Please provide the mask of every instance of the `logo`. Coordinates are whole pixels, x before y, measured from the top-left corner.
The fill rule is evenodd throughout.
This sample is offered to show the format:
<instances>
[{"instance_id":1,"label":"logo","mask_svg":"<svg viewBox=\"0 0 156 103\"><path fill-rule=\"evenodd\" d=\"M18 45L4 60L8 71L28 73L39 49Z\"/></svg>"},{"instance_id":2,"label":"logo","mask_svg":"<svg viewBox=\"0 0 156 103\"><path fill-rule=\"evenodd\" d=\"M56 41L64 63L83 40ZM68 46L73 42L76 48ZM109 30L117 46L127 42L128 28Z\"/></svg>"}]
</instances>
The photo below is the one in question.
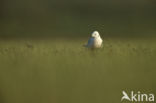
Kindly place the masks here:
<instances>
[{"instance_id":1,"label":"logo","mask_svg":"<svg viewBox=\"0 0 156 103\"><path fill-rule=\"evenodd\" d=\"M142 101L141 102L145 101L148 102L153 102L154 100L154 94L150 93L150 94L141 93L139 90L136 94L134 91L130 91L132 92L128 95L125 91L122 91L123 97L122 96L121 101L125 100L135 102L139 101L138 102Z\"/></svg>"}]
</instances>

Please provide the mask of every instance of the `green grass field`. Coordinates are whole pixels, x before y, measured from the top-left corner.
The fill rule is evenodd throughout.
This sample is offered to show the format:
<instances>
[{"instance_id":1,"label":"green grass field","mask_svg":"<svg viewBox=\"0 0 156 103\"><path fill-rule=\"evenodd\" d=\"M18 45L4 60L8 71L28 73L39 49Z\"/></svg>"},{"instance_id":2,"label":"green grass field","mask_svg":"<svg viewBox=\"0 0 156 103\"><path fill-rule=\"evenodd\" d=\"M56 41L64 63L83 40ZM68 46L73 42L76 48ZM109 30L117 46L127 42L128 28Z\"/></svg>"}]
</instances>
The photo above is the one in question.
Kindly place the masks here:
<instances>
[{"instance_id":1,"label":"green grass field","mask_svg":"<svg viewBox=\"0 0 156 103\"><path fill-rule=\"evenodd\" d=\"M28 39L22 40L18 39L6 40L0 40L0 103L120 103L122 95L122 89L128 92L132 91L139 91L143 93L156 93L156 81L155 83L156 75L156 39L118 39L106 38L102 49L92 51L87 49L82 46L86 42L87 38L85 39L73 39L75 40L67 39L52 39L38 40Z\"/></svg>"}]
</instances>

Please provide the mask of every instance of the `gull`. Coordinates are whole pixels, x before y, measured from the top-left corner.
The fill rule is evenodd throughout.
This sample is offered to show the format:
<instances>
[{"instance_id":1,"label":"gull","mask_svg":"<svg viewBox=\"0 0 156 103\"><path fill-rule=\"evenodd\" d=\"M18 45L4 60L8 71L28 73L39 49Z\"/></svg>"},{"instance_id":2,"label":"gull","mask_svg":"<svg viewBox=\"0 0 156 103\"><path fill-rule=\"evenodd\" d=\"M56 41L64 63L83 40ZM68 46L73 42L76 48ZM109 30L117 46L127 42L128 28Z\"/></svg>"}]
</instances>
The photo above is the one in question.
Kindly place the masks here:
<instances>
[{"instance_id":1,"label":"gull","mask_svg":"<svg viewBox=\"0 0 156 103\"><path fill-rule=\"evenodd\" d=\"M94 49L97 48L101 48L102 47L102 43L103 41L101 37L100 36L99 32L98 31L94 31L91 35L91 36L88 41L88 42L85 46L85 47Z\"/></svg>"}]
</instances>

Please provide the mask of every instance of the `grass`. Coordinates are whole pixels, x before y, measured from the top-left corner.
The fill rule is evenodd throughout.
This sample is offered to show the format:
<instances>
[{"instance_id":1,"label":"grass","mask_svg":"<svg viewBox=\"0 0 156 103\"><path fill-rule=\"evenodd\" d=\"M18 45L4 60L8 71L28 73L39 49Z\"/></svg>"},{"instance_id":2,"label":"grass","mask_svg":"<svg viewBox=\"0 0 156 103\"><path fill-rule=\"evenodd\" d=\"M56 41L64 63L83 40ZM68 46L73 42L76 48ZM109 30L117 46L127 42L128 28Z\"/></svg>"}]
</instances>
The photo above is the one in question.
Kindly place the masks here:
<instances>
[{"instance_id":1,"label":"grass","mask_svg":"<svg viewBox=\"0 0 156 103\"><path fill-rule=\"evenodd\" d=\"M129 92L133 90L134 92L141 91L141 93L156 93L156 84L155 80L156 66L155 62L156 60L156 44L155 39L118 39L106 38L104 41L104 47L101 49L93 51L87 49L82 46L87 40L81 39L77 40L65 39L57 39L53 40L49 39L43 40L18 40L0 40L0 103L120 103L122 95L122 90Z\"/></svg>"}]
</instances>

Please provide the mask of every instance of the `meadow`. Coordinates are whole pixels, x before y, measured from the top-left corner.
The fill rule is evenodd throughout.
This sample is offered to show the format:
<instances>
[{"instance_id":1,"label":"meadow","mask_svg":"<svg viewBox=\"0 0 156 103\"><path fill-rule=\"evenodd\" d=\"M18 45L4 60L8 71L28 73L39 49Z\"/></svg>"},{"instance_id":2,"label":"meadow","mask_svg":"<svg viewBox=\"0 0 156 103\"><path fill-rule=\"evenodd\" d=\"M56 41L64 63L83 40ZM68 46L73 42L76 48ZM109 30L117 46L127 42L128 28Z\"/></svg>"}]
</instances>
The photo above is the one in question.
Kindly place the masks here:
<instances>
[{"instance_id":1,"label":"meadow","mask_svg":"<svg viewBox=\"0 0 156 103\"><path fill-rule=\"evenodd\" d=\"M0 103L121 103L122 91L124 90L129 93L132 90L136 92L139 91L142 93L156 93L156 84L155 80L156 76L156 42L155 38L134 39L120 38L104 38L103 48L96 50L90 50L83 47L82 45L86 43L88 38L78 39L52 39L1 39L0 42ZM125 101L124 103L130 103Z\"/></svg>"}]
</instances>

